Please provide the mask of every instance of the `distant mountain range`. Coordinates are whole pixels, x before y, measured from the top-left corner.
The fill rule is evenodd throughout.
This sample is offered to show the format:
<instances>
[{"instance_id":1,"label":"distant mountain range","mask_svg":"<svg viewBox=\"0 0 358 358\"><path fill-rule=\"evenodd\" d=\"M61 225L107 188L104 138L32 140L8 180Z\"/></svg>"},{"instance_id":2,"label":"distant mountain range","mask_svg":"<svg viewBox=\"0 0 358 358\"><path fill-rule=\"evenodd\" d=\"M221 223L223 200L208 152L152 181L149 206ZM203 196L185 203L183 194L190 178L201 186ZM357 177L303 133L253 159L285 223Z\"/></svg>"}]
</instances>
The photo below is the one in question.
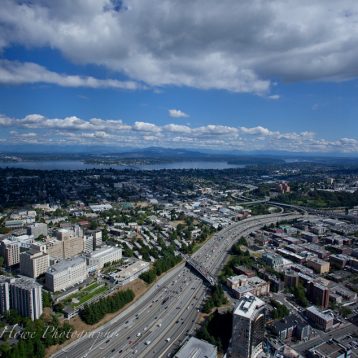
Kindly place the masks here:
<instances>
[{"instance_id":1,"label":"distant mountain range","mask_svg":"<svg viewBox=\"0 0 358 358\"><path fill-rule=\"evenodd\" d=\"M0 145L0 154L16 154L21 156L48 155L49 157L58 155L75 158L82 156L114 156L118 158L169 158L167 157L182 159L188 158L189 159L232 159L240 157L250 157L278 159L300 159L339 158L358 158L358 153L317 153L274 151L241 151L235 150L231 151L225 150L199 149L168 148L158 147L136 148L116 148L108 146L73 146L69 147L59 146L37 145L12 145L10 146Z\"/></svg>"}]
</instances>

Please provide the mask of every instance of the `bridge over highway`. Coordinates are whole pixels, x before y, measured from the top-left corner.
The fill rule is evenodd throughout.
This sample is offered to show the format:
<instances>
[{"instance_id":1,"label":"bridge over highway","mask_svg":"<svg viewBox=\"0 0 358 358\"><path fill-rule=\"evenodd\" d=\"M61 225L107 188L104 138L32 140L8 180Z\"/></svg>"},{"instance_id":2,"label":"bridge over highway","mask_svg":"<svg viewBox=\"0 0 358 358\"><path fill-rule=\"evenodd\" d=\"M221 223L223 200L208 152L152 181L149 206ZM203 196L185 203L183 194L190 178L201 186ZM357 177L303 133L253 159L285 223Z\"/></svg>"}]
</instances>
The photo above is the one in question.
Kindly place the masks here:
<instances>
[{"instance_id":1,"label":"bridge over highway","mask_svg":"<svg viewBox=\"0 0 358 358\"><path fill-rule=\"evenodd\" d=\"M273 201L269 202L277 206L281 206L282 208L291 209L315 215L325 216L327 217L349 221L355 224L358 224L358 216L341 214L336 212L332 210L323 210L300 206L287 204Z\"/></svg>"},{"instance_id":2,"label":"bridge over highway","mask_svg":"<svg viewBox=\"0 0 358 358\"><path fill-rule=\"evenodd\" d=\"M214 276L210 274L206 268L204 267L197 261L191 257L185 254L181 254L182 257L185 261L187 266L192 269L202 277L209 285L213 287L217 284L217 280Z\"/></svg>"}]
</instances>

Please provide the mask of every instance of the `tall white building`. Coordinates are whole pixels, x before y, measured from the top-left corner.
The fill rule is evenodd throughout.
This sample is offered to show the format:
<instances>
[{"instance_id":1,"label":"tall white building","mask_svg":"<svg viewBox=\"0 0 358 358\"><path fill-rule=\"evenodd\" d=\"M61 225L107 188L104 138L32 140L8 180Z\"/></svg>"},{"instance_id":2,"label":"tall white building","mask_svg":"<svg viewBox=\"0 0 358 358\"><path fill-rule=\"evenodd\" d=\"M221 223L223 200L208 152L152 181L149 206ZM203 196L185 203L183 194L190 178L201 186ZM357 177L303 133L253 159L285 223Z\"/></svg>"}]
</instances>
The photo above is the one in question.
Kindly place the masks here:
<instances>
[{"instance_id":1,"label":"tall white building","mask_svg":"<svg viewBox=\"0 0 358 358\"><path fill-rule=\"evenodd\" d=\"M9 288L9 281L10 283L9 277L4 276L0 276L0 314L4 314L9 311L10 307Z\"/></svg>"},{"instance_id":2,"label":"tall white building","mask_svg":"<svg viewBox=\"0 0 358 358\"><path fill-rule=\"evenodd\" d=\"M68 288L84 281L87 277L87 269L86 260L82 257L75 257L75 258L64 260L52 265L46 273L45 280L45 285L47 289L53 292L64 290Z\"/></svg>"},{"instance_id":3,"label":"tall white building","mask_svg":"<svg viewBox=\"0 0 358 358\"><path fill-rule=\"evenodd\" d=\"M42 286L37 283L32 279L24 278L18 278L14 279L11 279L9 287L10 289L10 308L15 310L22 316L29 317L34 320L39 318L43 312L42 293Z\"/></svg>"},{"instance_id":4,"label":"tall white building","mask_svg":"<svg viewBox=\"0 0 358 358\"><path fill-rule=\"evenodd\" d=\"M232 337L229 352L229 357L234 358L254 358L261 352L262 352L265 329L265 303L254 295L248 293L240 299L235 309L233 317L233 322Z\"/></svg>"},{"instance_id":5,"label":"tall white building","mask_svg":"<svg viewBox=\"0 0 358 358\"><path fill-rule=\"evenodd\" d=\"M88 253L93 251L102 246L102 231L100 230L91 230L86 232L87 233L83 236L84 244L84 252Z\"/></svg>"},{"instance_id":6,"label":"tall white building","mask_svg":"<svg viewBox=\"0 0 358 358\"><path fill-rule=\"evenodd\" d=\"M35 223L27 227L27 234L29 235L33 235L33 236L36 240L39 236L43 235L45 237L47 237L48 233L48 228L47 224L43 223Z\"/></svg>"}]
</instances>

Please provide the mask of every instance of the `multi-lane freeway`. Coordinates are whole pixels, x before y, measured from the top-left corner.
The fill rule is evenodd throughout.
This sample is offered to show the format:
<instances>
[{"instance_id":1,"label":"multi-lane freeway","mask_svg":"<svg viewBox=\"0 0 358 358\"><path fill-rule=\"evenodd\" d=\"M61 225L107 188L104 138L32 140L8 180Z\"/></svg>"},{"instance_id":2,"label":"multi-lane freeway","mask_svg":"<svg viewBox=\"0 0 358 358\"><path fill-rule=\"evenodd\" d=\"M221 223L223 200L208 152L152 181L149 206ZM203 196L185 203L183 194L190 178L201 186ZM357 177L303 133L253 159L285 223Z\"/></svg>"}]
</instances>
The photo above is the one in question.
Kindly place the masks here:
<instances>
[{"instance_id":1,"label":"multi-lane freeway","mask_svg":"<svg viewBox=\"0 0 358 358\"><path fill-rule=\"evenodd\" d=\"M85 335L52 356L56 358L62 358L99 357L103 358L114 357L167 357L179 347L185 338L194 331L201 304L208 292L208 288L205 283L184 265L180 264L164 276L139 299L126 310L112 320L89 335ZM193 256L196 262L200 263L212 276L217 274L232 244L241 237L263 226L277 221L294 219L302 216L297 213L283 213L253 217L234 224L217 233L200 248Z\"/></svg>"}]
</instances>

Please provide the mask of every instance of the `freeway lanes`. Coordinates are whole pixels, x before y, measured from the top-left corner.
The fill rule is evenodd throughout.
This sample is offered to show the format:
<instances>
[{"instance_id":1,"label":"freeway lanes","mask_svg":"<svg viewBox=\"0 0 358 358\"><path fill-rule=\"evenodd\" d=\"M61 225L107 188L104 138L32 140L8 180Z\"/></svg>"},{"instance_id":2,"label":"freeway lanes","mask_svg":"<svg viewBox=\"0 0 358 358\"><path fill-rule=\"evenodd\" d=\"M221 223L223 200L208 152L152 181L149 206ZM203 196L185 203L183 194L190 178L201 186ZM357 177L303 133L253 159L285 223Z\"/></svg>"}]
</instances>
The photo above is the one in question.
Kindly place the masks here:
<instances>
[{"instance_id":1,"label":"freeway lanes","mask_svg":"<svg viewBox=\"0 0 358 358\"><path fill-rule=\"evenodd\" d=\"M58 358L103 357L164 357L176 349L180 343L195 327L195 322L198 314L198 310L206 295L208 289L201 279L182 265L180 265L160 279L159 284L155 286L124 312L95 332L99 333L110 332L111 336L91 338L87 337L80 339L52 356ZM232 225L217 233L192 256L211 274L217 274L233 242L266 224L282 220L288 220L300 217L300 215L291 213L287 214L274 214L251 218ZM162 302L168 298L167 302Z\"/></svg>"}]
</instances>

